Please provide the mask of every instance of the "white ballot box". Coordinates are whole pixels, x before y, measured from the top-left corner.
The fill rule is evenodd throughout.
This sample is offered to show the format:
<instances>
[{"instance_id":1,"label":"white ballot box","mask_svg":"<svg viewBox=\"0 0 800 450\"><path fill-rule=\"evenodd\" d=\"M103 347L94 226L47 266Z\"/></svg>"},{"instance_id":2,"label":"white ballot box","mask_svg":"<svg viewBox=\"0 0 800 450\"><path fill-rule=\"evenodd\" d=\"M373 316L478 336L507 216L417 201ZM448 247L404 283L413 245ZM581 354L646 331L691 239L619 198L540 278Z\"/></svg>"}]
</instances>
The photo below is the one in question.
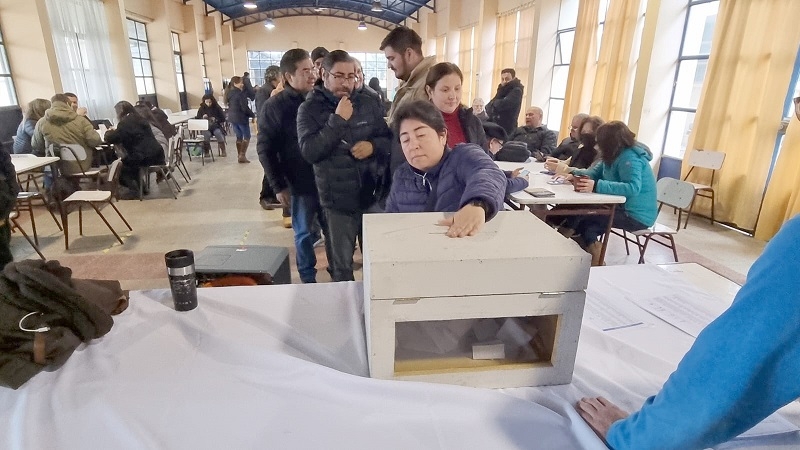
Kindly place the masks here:
<instances>
[{"instance_id":1,"label":"white ballot box","mask_svg":"<svg viewBox=\"0 0 800 450\"><path fill-rule=\"evenodd\" d=\"M444 215L440 213L393 214L370 214L363 217L365 314L370 374L374 378L423 381L495 388L563 384L571 382L583 311L591 257L571 240L565 238L527 211L503 211L484 226L478 235L464 238L449 238L444 234L447 228L435 225ZM490 356L473 350L493 349ZM496 346L504 343L504 352Z\"/></svg>"}]
</instances>

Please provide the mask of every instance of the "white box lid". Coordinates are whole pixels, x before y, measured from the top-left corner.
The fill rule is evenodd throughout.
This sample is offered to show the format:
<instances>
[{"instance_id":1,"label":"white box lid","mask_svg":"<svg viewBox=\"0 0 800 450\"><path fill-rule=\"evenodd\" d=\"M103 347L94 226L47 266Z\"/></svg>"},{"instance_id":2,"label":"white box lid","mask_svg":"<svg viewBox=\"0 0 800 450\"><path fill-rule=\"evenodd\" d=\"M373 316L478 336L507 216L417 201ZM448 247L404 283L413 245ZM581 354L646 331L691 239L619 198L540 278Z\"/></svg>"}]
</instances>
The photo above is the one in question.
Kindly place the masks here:
<instances>
[{"instance_id":1,"label":"white box lid","mask_svg":"<svg viewBox=\"0 0 800 450\"><path fill-rule=\"evenodd\" d=\"M441 213L387 214L367 214L363 216L365 296L373 300L384 299L576 291L587 287L591 257L573 241L565 238L528 211L502 211L475 236L463 238L450 238L445 235L446 227L435 225L445 216Z\"/></svg>"}]
</instances>

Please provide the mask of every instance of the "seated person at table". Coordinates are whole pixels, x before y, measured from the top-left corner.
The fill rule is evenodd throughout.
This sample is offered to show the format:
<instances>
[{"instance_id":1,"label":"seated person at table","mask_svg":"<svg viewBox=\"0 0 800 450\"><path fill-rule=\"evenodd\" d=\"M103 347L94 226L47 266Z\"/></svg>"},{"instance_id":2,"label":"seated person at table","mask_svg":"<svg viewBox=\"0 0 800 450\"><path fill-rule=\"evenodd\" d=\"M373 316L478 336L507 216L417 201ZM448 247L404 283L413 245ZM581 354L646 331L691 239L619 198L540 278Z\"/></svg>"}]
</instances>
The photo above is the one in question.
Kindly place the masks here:
<instances>
[{"instance_id":1,"label":"seated person at table","mask_svg":"<svg viewBox=\"0 0 800 450\"><path fill-rule=\"evenodd\" d=\"M225 113L212 94L207 94L202 97L202 103L198 110L196 117L198 119L207 119L209 122L209 127L207 131L203 131L203 135L205 140L205 148L210 150L210 141L212 133L217 141L221 156L226 157L225 136L223 126L226 119Z\"/></svg>"},{"instance_id":2,"label":"seated person at table","mask_svg":"<svg viewBox=\"0 0 800 450\"><path fill-rule=\"evenodd\" d=\"M108 130L104 136L107 143L120 145L124 151L120 176L120 184L126 187L132 191L129 196L139 192L139 168L154 165L165 165L165 157L162 147L157 141L146 119L140 116L128 101L120 101L115 106L118 122L116 129Z\"/></svg>"},{"instance_id":3,"label":"seated person at table","mask_svg":"<svg viewBox=\"0 0 800 450\"><path fill-rule=\"evenodd\" d=\"M450 63L445 62L434 65L427 74L425 90L429 99L443 115L447 129L447 147L454 148L457 144L466 143L476 144L488 151L488 144L481 121L473 114L471 109L465 108L461 103L463 76L457 65Z\"/></svg>"},{"instance_id":4,"label":"seated person at table","mask_svg":"<svg viewBox=\"0 0 800 450\"><path fill-rule=\"evenodd\" d=\"M46 111L44 117L37 122L31 142L34 154L38 156L45 156L46 148L53 144L67 145L74 144L83 146L87 157L78 161L59 161L59 168L64 175L74 175L90 169L94 156L95 147L102 145L102 139L89 121L83 116L77 114L70 105L69 100L64 94L57 94L51 98L52 107Z\"/></svg>"},{"instance_id":5,"label":"seated person at table","mask_svg":"<svg viewBox=\"0 0 800 450\"><path fill-rule=\"evenodd\" d=\"M386 207L386 212L421 212L425 211L456 212L439 223L449 227L446 234L451 237L461 237L475 235L486 222L492 218L502 209L507 183L505 176L483 149L474 144L461 144L452 149L447 147L447 130L443 117L435 106L425 101L415 101L403 105L395 111L393 118L394 133L399 136L406 162L395 171Z\"/></svg>"},{"instance_id":6,"label":"seated person at table","mask_svg":"<svg viewBox=\"0 0 800 450\"><path fill-rule=\"evenodd\" d=\"M555 131L549 129L542 123L543 119L543 112L541 108L533 106L527 109L525 116L525 125L517 128L510 134L508 140L526 142L528 149L535 158L543 161L545 157L549 156L556 147L557 135Z\"/></svg>"},{"instance_id":7,"label":"seated person at table","mask_svg":"<svg viewBox=\"0 0 800 450\"><path fill-rule=\"evenodd\" d=\"M600 155L596 148L596 130L605 123L599 116L591 116L584 119L581 123L578 129L580 130L579 137L579 143L577 151L573 157L564 161L559 160L555 158L548 158L545 162L545 168L560 175L572 173L574 169L585 169L591 167L598 159Z\"/></svg>"},{"instance_id":8,"label":"seated person at table","mask_svg":"<svg viewBox=\"0 0 800 450\"><path fill-rule=\"evenodd\" d=\"M142 104L148 107L155 120L156 127L160 128L166 139L169 139L177 134L175 126L170 123L167 115L165 112L148 101L140 101L136 104Z\"/></svg>"},{"instance_id":9,"label":"seated person at table","mask_svg":"<svg viewBox=\"0 0 800 450\"><path fill-rule=\"evenodd\" d=\"M44 115L46 110L51 107L51 101L44 99L38 98L28 103L24 116L16 132L13 145L13 154L29 154L33 153L33 149L31 145L31 140L34 133L36 124Z\"/></svg>"},{"instance_id":10,"label":"seated person at table","mask_svg":"<svg viewBox=\"0 0 800 450\"><path fill-rule=\"evenodd\" d=\"M796 276L800 268L800 217L796 216L782 227L750 269L746 282L736 296L731 307L704 329L659 392L646 400L641 409L630 416L604 398L583 398L577 405L578 412L610 447L618 450L631 449L700 449L713 447L734 438L749 429L780 408L800 397L800 277Z\"/></svg>"},{"instance_id":11,"label":"seated person at table","mask_svg":"<svg viewBox=\"0 0 800 450\"><path fill-rule=\"evenodd\" d=\"M499 152L507 138L507 133L502 127L492 122L487 122L482 125L486 135L489 140L489 149L488 154L494 160L497 153ZM503 171L506 176L508 181L506 191L506 195L523 190L529 186L528 175L519 175L524 168L520 167L512 171Z\"/></svg>"},{"instance_id":12,"label":"seated person at table","mask_svg":"<svg viewBox=\"0 0 800 450\"><path fill-rule=\"evenodd\" d=\"M168 151L168 146L169 144L164 134L157 126L155 119L152 114L150 108L142 104L138 104L133 107L139 115L147 120L150 125L150 128L154 135L158 143L160 144L166 155Z\"/></svg>"},{"instance_id":13,"label":"seated person at table","mask_svg":"<svg viewBox=\"0 0 800 450\"><path fill-rule=\"evenodd\" d=\"M588 169L576 169L566 177L574 182L576 192L592 192L623 196L627 199L623 205L618 205L614 214L612 227L630 231L645 229L653 225L657 216L657 198L655 177L649 163L652 158L650 152L636 145L635 135L623 122L613 121L598 127L596 139L601 157L601 161ZM575 233L583 239L582 245L592 256L593 265L599 265L601 247L600 236L604 235L608 221L606 216L580 216L576 222ZM585 178L575 179L577 175Z\"/></svg>"},{"instance_id":14,"label":"seated person at table","mask_svg":"<svg viewBox=\"0 0 800 450\"><path fill-rule=\"evenodd\" d=\"M590 116L584 113L581 113L574 116L571 121L569 136L562 141L551 154L550 157L562 160L566 160L574 157L578 150L580 143L580 127L584 120Z\"/></svg>"},{"instance_id":15,"label":"seated person at table","mask_svg":"<svg viewBox=\"0 0 800 450\"><path fill-rule=\"evenodd\" d=\"M13 256L10 249L10 243L11 225L9 217L15 206L17 195L20 189L16 177L16 171L11 160L9 153L4 149L0 147L0 271L8 263L13 261Z\"/></svg>"}]
</instances>

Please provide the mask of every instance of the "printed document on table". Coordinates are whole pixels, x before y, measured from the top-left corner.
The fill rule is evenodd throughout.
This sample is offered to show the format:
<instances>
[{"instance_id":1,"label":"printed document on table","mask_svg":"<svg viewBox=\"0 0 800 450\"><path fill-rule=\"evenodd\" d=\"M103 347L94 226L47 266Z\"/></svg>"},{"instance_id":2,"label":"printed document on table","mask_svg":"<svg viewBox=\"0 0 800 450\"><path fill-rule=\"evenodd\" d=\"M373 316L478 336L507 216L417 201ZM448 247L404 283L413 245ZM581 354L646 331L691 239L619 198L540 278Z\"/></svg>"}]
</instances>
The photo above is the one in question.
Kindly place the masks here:
<instances>
[{"instance_id":1,"label":"printed document on table","mask_svg":"<svg viewBox=\"0 0 800 450\"><path fill-rule=\"evenodd\" d=\"M584 311L583 322L587 325L601 331L610 331L639 326L643 326L647 324L646 320L649 315L645 313L640 309L623 297L619 295L614 296L613 300L607 296L600 293L590 288L587 292L587 297Z\"/></svg>"},{"instance_id":2,"label":"printed document on table","mask_svg":"<svg viewBox=\"0 0 800 450\"><path fill-rule=\"evenodd\" d=\"M633 303L664 321L675 327L696 338L702 330L717 317L717 314L706 308L694 299L690 299L685 293L679 292L672 293L660 296L647 298L629 298Z\"/></svg>"}]
</instances>

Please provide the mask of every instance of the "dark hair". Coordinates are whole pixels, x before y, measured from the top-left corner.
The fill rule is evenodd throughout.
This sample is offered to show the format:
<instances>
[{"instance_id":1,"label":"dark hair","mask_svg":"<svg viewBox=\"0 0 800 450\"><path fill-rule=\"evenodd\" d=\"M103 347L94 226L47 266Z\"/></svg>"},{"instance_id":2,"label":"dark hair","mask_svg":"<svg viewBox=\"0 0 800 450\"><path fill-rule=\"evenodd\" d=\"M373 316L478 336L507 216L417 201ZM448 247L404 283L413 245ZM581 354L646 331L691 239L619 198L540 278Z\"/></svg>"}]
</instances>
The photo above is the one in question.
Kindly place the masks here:
<instances>
[{"instance_id":1,"label":"dark hair","mask_svg":"<svg viewBox=\"0 0 800 450\"><path fill-rule=\"evenodd\" d=\"M612 121L602 125L596 130L596 141L600 151L600 155L603 161L607 164L611 164L618 156L622 150L635 146L635 134L628 128L626 124L620 121Z\"/></svg>"},{"instance_id":2,"label":"dark hair","mask_svg":"<svg viewBox=\"0 0 800 450\"><path fill-rule=\"evenodd\" d=\"M412 119L416 119L433 128L436 132L440 134L446 130L446 125L443 117L441 113L431 102L422 100L417 100L400 106L396 111L393 116L392 126L395 136L399 136L401 123L405 120Z\"/></svg>"},{"instance_id":3,"label":"dark hair","mask_svg":"<svg viewBox=\"0 0 800 450\"><path fill-rule=\"evenodd\" d=\"M578 133L580 134L584 126L584 125L588 123L592 125L592 128L596 135L596 133L600 126L602 126L605 122L601 117L597 116L589 116L587 115L581 122L578 129Z\"/></svg>"},{"instance_id":4,"label":"dark hair","mask_svg":"<svg viewBox=\"0 0 800 450\"><path fill-rule=\"evenodd\" d=\"M229 86L241 83L242 81L242 77L236 76L235 76L231 78L228 84L229 84Z\"/></svg>"},{"instance_id":5,"label":"dark hair","mask_svg":"<svg viewBox=\"0 0 800 450\"><path fill-rule=\"evenodd\" d=\"M335 64L340 63L353 63L353 59L346 51L342 50L335 50L331 52L323 59L322 66L326 71L330 72Z\"/></svg>"},{"instance_id":6,"label":"dark hair","mask_svg":"<svg viewBox=\"0 0 800 450\"><path fill-rule=\"evenodd\" d=\"M126 101L121 101L115 104L114 108L117 114L117 119L120 120L129 115L138 115L134 107L130 102Z\"/></svg>"},{"instance_id":7,"label":"dark hair","mask_svg":"<svg viewBox=\"0 0 800 450\"><path fill-rule=\"evenodd\" d=\"M409 47L418 54L422 56L422 39L416 32L411 29L404 26L399 26L388 33L381 42L380 50L383 50L387 47L392 47L393 50L398 53L404 53Z\"/></svg>"},{"instance_id":8,"label":"dark hair","mask_svg":"<svg viewBox=\"0 0 800 450\"><path fill-rule=\"evenodd\" d=\"M516 77L516 73L514 69L512 68L505 68L501 70L501 75L504 73L508 73L514 78Z\"/></svg>"},{"instance_id":9,"label":"dark hair","mask_svg":"<svg viewBox=\"0 0 800 450\"><path fill-rule=\"evenodd\" d=\"M313 59L306 50L298 48L288 50L284 53L280 61L280 71L281 77L285 77L286 74L296 72L298 63L299 63L309 58ZM327 50L325 50L326 54Z\"/></svg>"},{"instance_id":10,"label":"dark hair","mask_svg":"<svg viewBox=\"0 0 800 450\"><path fill-rule=\"evenodd\" d=\"M280 68L274 65L270 65L265 71L264 75L264 79L265 83L267 83L280 80Z\"/></svg>"},{"instance_id":11,"label":"dark hair","mask_svg":"<svg viewBox=\"0 0 800 450\"><path fill-rule=\"evenodd\" d=\"M372 77L369 81L368 86L369 84L369 87L377 91L381 90L380 81L377 77Z\"/></svg>"},{"instance_id":12,"label":"dark hair","mask_svg":"<svg viewBox=\"0 0 800 450\"><path fill-rule=\"evenodd\" d=\"M138 104L134 106L134 108L137 114L144 118L152 125L157 126L158 124L150 110L146 105L142 104Z\"/></svg>"},{"instance_id":13,"label":"dark hair","mask_svg":"<svg viewBox=\"0 0 800 450\"><path fill-rule=\"evenodd\" d=\"M249 77L250 73L249 75L249 72L244 72L243 75L243 77Z\"/></svg>"},{"instance_id":14,"label":"dark hair","mask_svg":"<svg viewBox=\"0 0 800 450\"><path fill-rule=\"evenodd\" d=\"M75 94L70 92L66 92L62 94L66 96L67 97L77 98L76 99L79 97Z\"/></svg>"},{"instance_id":15,"label":"dark hair","mask_svg":"<svg viewBox=\"0 0 800 450\"><path fill-rule=\"evenodd\" d=\"M437 82L444 77L451 74L457 74L463 84L463 74L457 65L449 62L443 62L433 65L428 72L426 79L426 86L433 90Z\"/></svg>"},{"instance_id":16,"label":"dark hair","mask_svg":"<svg viewBox=\"0 0 800 450\"><path fill-rule=\"evenodd\" d=\"M218 102L214 95L209 93L210 94L203 95L201 102L202 101L204 104L205 100L210 99L212 102L212 108L218 106Z\"/></svg>"},{"instance_id":17,"label":"dark hair","mask_svg":"<svg viewBox=\"0 0 800 450\"><path fill-rule=\"evenodd\" d=\"M486 136L488 140L495 139L504 142L508 140L508 135L506 131L503 127L492 122L487 122L483 124L483 128Z\"/></svg>"},{"instance_id":18,"label":"dark hair","mask_svg":"<svg viewBox=\"0 0 800 450\"><path fill-rule=\"evenodd\" d=\"M317 59L326 57L330 52L324 47L319 46L313 49L309 57L313 60L311 61L316 61ZM292 72L294 71L293 69Z\"/></svg>"},{"instance_id":19,"label":"dark hair","mask_svg":"<svg viewBox=\"0 0 800 450\"><path fill-rule=\"evenodd\" d=\"M50 99L52 103L57 101L69 104L70 103L69 99L66 94L56 94Z\"/></svg>"}]
</instances>

